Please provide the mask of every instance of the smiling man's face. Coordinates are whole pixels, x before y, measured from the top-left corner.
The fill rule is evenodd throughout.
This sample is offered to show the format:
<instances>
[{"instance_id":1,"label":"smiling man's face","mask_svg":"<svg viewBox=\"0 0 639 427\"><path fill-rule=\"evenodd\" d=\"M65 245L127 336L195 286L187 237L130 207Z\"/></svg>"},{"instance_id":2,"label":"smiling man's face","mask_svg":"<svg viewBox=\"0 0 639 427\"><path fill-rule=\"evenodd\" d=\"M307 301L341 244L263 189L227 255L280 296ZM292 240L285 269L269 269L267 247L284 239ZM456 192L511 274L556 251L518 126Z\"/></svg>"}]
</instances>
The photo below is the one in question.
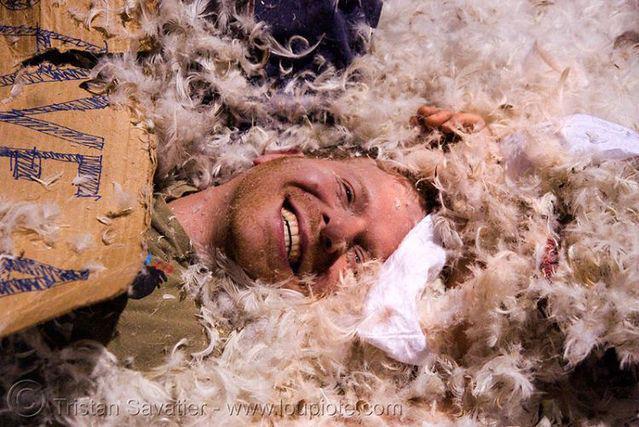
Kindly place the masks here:
<instances>
[{"instance_id":1,"label":"smiling man's face","mask_svg":"<svg viewBox=\"0 0 639 427\"><path fill-rule=\"evenodd\" d=\"M225 226L226 230L223 249L250 277L267 281L282 281L289 279L287 286L296 287L299 278L309 274L317 275L313 289L321 293L338 281L340 272L360 262L372 259L386 259L397 247L407 233L425 214L416 191L401 177L382 171L372 159L333 160L285 157L260 164L234 179L236 185L230 197Z\"/></svg>"}]
</instances>

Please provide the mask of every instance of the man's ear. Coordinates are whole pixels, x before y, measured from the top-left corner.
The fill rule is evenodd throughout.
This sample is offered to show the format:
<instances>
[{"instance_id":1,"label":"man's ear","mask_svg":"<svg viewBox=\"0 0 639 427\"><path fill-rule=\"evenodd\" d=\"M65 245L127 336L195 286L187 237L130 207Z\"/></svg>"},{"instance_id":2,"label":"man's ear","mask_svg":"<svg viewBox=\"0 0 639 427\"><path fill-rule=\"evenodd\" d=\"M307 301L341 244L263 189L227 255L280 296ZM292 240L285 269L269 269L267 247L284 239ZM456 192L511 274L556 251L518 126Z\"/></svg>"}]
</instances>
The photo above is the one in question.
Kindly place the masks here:
<instances>
[{"instance_id":1,"label":"man's ear","mask_svg":"<svg viewBox=\"0 0 639 427\"><path fill-rule=\"evenodd\" d=\"M253 160L253 165L256 166L269 161L284 157L304 157L304 154L300 150L296 148L291 149L275 150L270 150L259 156Z\"/></svg>"}]
</instances>

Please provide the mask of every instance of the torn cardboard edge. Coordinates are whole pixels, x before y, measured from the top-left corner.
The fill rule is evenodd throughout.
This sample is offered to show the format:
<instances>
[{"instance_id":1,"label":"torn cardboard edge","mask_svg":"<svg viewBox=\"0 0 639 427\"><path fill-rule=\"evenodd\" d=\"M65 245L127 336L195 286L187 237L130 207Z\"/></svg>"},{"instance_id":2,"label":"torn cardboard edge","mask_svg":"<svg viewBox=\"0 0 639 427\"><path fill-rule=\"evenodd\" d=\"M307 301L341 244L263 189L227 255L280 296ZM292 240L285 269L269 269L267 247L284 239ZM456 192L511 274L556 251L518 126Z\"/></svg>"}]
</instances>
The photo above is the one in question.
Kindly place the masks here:
<instances>
[{"instance_id":1,"label":"torn cardboard edge","mask_svg":"<svg viewBox=\"0 0 639 427\"><path fill-rule=\"evenodd\" d=\"M79 86L88 79L90 70L83 64L71 64L64 60L65 55L92 54L113 44L98 31L89 31L64 17L65 9L32 1L3 1L0 8L0 95L8 95L19 71L26 84L0 105L0 132L5 136L0 144L0 180L3 190L0 195L6 206L27 201L31 206L58 205L58 219L44 218L44 226L57 227L56 237L45 241L18 221L2 232L12 241L13 252L0 256L0 336L4 336L71 311L115 296L125 291L141 268L145 255L142 238L149 225L152 199L152 179L155 167L155 144L150 135L132 124L129 112L110 105L107 96L89 93ZM60 56L41 54L38 61L13 72L14 64L55 48ZM71 5L87 9L90 3L76 0ZM6 216L1 216L0 224L9 225ZM99 218L111 218L107 225Z\"/></svg>"}]
</instances>

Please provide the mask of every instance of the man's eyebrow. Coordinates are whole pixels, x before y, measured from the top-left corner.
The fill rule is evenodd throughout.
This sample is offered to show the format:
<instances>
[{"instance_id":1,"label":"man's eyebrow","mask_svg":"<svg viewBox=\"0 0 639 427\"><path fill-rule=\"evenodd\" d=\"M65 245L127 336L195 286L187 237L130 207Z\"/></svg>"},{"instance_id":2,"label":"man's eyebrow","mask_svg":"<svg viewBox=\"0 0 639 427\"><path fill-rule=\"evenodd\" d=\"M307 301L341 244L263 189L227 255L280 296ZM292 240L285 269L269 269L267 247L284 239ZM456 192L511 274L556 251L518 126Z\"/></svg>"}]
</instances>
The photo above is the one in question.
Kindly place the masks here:
<instances>
[{"instance_id":1,"label":"man's eyebrow","mask_svg":"<svg viewBox=\"0 0 639 427\"><path fill-rule=\"evenodd\" d=\"M359 175L354 175L353 179L356 181L357 186L359 189L359 203L362 211L365 207L370 205L371 196L370 191L366 185L365 186L363 182ZM358 190L355 187L354 190Z\"/></svg>"}]
</instances>

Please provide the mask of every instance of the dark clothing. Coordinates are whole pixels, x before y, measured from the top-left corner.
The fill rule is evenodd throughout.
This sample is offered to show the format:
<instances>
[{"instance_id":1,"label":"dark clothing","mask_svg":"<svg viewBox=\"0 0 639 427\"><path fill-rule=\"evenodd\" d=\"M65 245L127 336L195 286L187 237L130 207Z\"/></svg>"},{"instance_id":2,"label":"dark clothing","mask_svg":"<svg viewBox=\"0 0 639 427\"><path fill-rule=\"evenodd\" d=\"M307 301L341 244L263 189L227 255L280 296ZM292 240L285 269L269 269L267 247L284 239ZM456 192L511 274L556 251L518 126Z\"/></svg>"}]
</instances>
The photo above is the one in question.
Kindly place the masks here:
<instances>
[{"instance_id":1,"label":"dark clothing","mask_svg":"<svg viewBox=\"0 0 639 427\"><path fill-rule=\"evenodd\" d=\"M293 36L303 36L309 44L295 38L290 44L294 53L301 52L319 42L318 46L310 53L300 58L286 58L272 52L266 69L269 76L279 76L281 72L280 68L289 69L294 73L305 70L320 72L323 67L315 61L319 55L337 68L344 68L352 62L354 56L365 53L361 37L358 36L358 27L365 25L373 28L377 26L382 8L382 0L254 0L254 15L256 20L268 24L272 36L285 48Z\"/></svg>"}]
</instances>

